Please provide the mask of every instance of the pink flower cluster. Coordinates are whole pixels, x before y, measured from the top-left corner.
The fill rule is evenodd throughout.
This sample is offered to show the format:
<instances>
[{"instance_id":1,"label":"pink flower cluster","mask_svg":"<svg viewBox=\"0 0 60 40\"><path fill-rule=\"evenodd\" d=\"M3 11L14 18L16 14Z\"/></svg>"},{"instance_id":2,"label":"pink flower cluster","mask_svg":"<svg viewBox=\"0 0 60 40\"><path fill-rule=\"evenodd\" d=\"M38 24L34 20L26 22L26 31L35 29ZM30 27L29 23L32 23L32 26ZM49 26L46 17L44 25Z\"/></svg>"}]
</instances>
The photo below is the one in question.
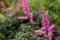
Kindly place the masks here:
<instances>
[{"instance_id":1,"label":"pink flower cluster","mask_svg":"<svg viewBox=\"0 0 60 40\"><path fill-rule=\"evenodd\" d=\"M4 1L1 1L2 11L6 13L9 18L11 16L4 3Z\"/></svg>"},{"instance_id":2,"label":"pink flower cluster","mask_svg":"<svg viewBox=\"0 0 60 40\"><path fill-rule=\"evenodd\" d=\"M25 20L30 19L30 24L34 23L33 22L33 14L34 13L30 12L28 5L28 0L21 0L20 4L19 5L23 10L24 11L26 16L17 17L19 18L17 19Z\"/></svg>"},{"instance_id":3,"label":"pink flower cluster","mask_svg":"<svg viewBox=\"0 0 60 40\"><path fill-rule=\"evenodd\" d=\"M52 40L53 33L51 31L55 26L55 24L54 24L50 26L49 25L49 21L45 13L44 6L43 2L41 6L42 16L42 25L43 27L39 29L34 31L35 33L42 34L47 34L47 38L50 40Z\"/></svg>"}]
</instances>

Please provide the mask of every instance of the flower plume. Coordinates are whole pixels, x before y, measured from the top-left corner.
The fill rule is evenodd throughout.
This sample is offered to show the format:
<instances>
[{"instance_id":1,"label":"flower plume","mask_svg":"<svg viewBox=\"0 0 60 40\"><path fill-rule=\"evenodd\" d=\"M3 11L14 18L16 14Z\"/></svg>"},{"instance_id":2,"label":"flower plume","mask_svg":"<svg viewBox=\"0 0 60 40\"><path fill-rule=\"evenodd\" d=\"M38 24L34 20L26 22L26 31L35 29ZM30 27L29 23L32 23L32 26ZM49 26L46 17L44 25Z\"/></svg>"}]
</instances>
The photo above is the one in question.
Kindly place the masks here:
<instances>
[{"instance_id":1,"label":"flower plume","mask_svg":"<svg viewBox=\"0 0 60 40\"><path fill-rule=\"evenodd\" d=\"M20 1L19 5L23 10L26 16L25 17L21 16L23 17L18 17L18 19L25 20L30 19L30 24L34 23L33 22L33 14L34 13L30 12L28 5L28 0L21 0L21 3Z\"/></svg>"},{"instance_id":2,"label":"flower plume","mask_svg":"<svg viewBox=\"0 0 60 40\"><path fill-rule=\"evenodd\" d=\"M49 25L49 20L46 14L45 13L44 3L43 2L41 6L42 16L42 22L41 20L42 24L42 28L39 29L34 31L35 33L40 34L47 34L47 38L50 40L52 40L53 33L51 32L52 30L55 26L55 24L54 24L50 26Z\"/></svg>"},{"instance_id":3,"label":"flower plume","mask_svg":"<svg viewBox=\"0 0 60 40\"><path fill-rule=\"evenodd\" d=\"M5 12L9 18L11 15L6 7L3 0L2 2L1 0L1 4L2 8L1 8L3 12Z\"/></svg>"}]
</instances>

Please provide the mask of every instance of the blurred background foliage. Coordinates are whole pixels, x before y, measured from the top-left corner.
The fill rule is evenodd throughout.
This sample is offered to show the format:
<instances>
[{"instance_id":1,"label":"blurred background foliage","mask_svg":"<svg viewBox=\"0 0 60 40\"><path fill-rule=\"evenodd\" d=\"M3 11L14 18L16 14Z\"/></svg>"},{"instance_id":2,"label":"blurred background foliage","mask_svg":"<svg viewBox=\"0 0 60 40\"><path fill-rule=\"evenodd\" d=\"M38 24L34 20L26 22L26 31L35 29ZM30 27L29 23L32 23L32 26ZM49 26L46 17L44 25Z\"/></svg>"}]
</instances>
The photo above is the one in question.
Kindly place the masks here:
<instances>
[{"instance_id":1,"label":"blurred background foliage","mask_svg":"<svg viewBox=\"0 0 60 40\"><path fill-rule=\"evenodd\" d=\"M26 20L24 20L22 21L22 20L17 20L17 17L24 15L24 13L23 10L20 7L17 6L19 2L19 0L3 0L5 2L5 4L10 13L12 14L11 21L8 21L8 19L5 13L1 10L1 4L0 4L0 40L43 40L43 35L41 36L41 35L37 35L37 34L35 34L33 31L36 29L39 29L41 27L41 9L40 9L41 8L40 5L41 5L42 0L29 0L28 6L29 5L30 11L33 12L34 15L34 23L33 22L34 26L33 27L30 27L29 20L26 21ZM60 0L44 0L45 10L46 10L46 13L50 21L51 21L50 24L56 24L56 26L55 29L53 30L53 33L54 33L53 40L57 40L60 39L60 36L57 35L60 35L60 31L59 31L60 29L59 29L60 28ZM2 0L0 0L0 3ZM55 39L55 37L57 38ZM56 36L54 37L54 36ZM56 37L57 36L57 37Z\"/></svg>"}]
</instances>

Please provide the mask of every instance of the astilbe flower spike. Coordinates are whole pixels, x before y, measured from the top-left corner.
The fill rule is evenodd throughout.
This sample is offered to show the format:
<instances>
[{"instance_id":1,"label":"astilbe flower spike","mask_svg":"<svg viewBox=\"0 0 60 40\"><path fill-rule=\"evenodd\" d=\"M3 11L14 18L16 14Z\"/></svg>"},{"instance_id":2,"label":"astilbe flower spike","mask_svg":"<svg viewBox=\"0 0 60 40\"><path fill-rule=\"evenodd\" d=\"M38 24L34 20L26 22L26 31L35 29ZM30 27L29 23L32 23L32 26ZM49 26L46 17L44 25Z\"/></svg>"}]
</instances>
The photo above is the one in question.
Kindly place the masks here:
<instances>
[{"instance_id":1,"label":"astilbe flower spike","mask_svg":"<svg viewBox=\"0 0 60 40\"><path fill-rule=\"evenodd\" d=\"M26 16L17 17L19 18L17 19L26 20L30 18L30 24L34 23L33 22L33 14L34 13L30 12L28 5L28 0L21 0L21 3L20 1L19 5L23 10Z\"/></svg>"},{"instance_id":2,"label":"astilbe flower spike","mask_svg":"<svg viewBox=\"0 0 60 40\"><path fill-rule=\"evenodd\" d=\"M51 31L55 26L55 24L54 24L50 26L49 27L49 22L48 18L45 13L44 3L43 2L41 6L42 16L42 22L41 20L42 24L42 28L39 29L34 31L35 33L42 34L47 34L47 36L48 40L52 40L53 33Z\"/></svg>"},{"instance_id":3,"label":"astilbe flower spike","mask_svg":"<svg viewBox=\"0 0 60 40\"><path fill-rule=\"evenodd\" d=\"M11 15L7 9L4 3L4 1L1 1L1 4L2 8L1 8L3 12L5 12L9 18Z\"/></svg>"}]
</instances>

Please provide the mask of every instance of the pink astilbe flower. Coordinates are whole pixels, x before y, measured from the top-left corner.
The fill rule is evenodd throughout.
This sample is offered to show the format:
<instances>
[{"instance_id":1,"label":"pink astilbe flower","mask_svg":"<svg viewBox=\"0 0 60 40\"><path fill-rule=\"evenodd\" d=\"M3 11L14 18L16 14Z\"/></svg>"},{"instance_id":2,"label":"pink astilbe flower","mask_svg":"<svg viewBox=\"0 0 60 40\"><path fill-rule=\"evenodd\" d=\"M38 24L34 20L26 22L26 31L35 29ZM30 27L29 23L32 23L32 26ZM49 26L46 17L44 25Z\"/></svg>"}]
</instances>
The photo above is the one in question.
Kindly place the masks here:
<instances>
[{"instance_id":1,"label":"pink astilbe flower","mask_svg":"<svg viewBox=\"0 0 60 40\"><path fill-rule=\"evenodd\" d=\"M28 5L24 5L23 7L23 11L24 11L27 16L29 12L30 11Z\"/></svg>"},{"instance_id":2,"label":"pink astilbe flower","mask_svg":"<svg viewBox=\"0 0 60 40\"><path fill-rule=\"evenodd\" d=\"M19 6L22 7L24 6L22 5L28 5L28 0L20 0Z\"/></svg>"},{"instance_id":3,"label":"pink astilbe flower","mask_svg":"<svg viewBox=\"0 0 60 40\"><path fill-rule=\"evenodd\" d=\"M20 19L24 20L28 19L28 16L22 16L17 18Z\"/></svg>"},{"instance_id":4,"label":"pink astilbe flower","mask_svg":"<svg viewBox=\"0 0 60 40\"><path fill-rule=\"evenodd\" d=\"M41 30L36 30L33 32L40 34L45 34L46 32L45 30L44 32Z\"/></svg>"},{"instance_id":5,"label":"pink astilbe flower","mask_svg":"<svg viewBox=\"0 0 60 40\"><path fill-rule=\"evenodd\" d=\"M55 26L55 24L54 24L50 26L48 30L49 31L51 31Z\"/></svg>"},{"instance_id":6,"label":"pink astilbe flower","mask_svg":"<svg viewBox=\"0 0 60 40\"><path fill-rule=\"evenodd\" d=\"M41 6L42 16L42 22L41 20L42 24L43 27L39 29L34 31L35 33L42 34L48 34L47 37L49 40L52 40L53 33L51 32L52 30L55 26L55 24L54 24L50 26L49 27L49 22L48 18L45 13L44 5L43 2Z\"/></svg>"},{"instance_id":7,"label":"pink astilbe flower","mask_svg":"<svg viewBox=\"0 0 60 40\"><path fill-rule=\"evenodd\" d=\"M5 12L9 18L11 15L7 9L4 3L4 1L1 1L1 4L2 8L1 8L3 12Z\"/></svg>"},{"instance_id":8,"label":"pink astilbe flower","mask_svg":"<svg viewBox=\"0 0 60 40\"><path fill-rule=\"evenodd\" d=\"M33 13L29 12L28 15L30 18L30 22L32 25L33 21Z\"/></svg>"},{"instance_id":9,"label":"pink astilbe flower","mask_svg":"<svg viewBox=\"0 0 60 40\"><path fill-rule=\"evenodd\" d=\"M29 19L30 19L30 24L34 23L33 22L33 14L34 13L30 12L28 5L28 0L21 0L21 3L20 1L19 5L23 10L25 14L27 17L26 19L24 17L18 17L18 19L20 19L24 20L25 19L25 20Z\"/></svg>"},{"instance_id":10,"label":"pink astilbe flower","mask_svg":"<svg viewBox=\"0 0 60 40\"><path fill-rule=\"evenodd\" d=\"M51 32L49 32L47 38L48 36L48 40L52 40L53 33Z\"/></svg>"}]
</instances>

